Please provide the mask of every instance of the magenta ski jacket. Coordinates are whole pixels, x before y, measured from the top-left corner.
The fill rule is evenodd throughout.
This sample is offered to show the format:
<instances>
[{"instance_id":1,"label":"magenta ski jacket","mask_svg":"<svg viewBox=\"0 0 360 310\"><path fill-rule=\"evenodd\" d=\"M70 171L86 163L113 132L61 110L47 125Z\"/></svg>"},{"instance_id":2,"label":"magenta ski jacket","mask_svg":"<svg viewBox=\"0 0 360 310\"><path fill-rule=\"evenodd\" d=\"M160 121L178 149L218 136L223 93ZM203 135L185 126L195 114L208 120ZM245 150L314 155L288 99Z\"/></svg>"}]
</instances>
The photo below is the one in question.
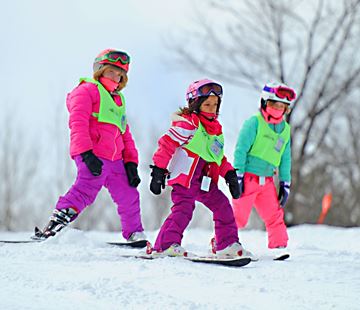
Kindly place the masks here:
<instances>
[{"instance_id":1,"label":"magenta ski jacket","mask_svg":"<svg viewBox=\"0 0 360 310\"><path fill-rule=\"evenodd\" d=\"M100 95L97 87L94 83L83 82L76 87L72 92L68 94L66 102L67 107L70 114L69 120L70 136L70 154L72 158L88 150L93 150L94 154L100 157L113 161L121 159L126 163L131 162L138 164L138 153L128 125L123 135L117 126L112 124L99 122L93 113L99 113L100 101ZM116 95L111 95L118 106L122 105L120 96Z\"/></svg>"}]
</instances>

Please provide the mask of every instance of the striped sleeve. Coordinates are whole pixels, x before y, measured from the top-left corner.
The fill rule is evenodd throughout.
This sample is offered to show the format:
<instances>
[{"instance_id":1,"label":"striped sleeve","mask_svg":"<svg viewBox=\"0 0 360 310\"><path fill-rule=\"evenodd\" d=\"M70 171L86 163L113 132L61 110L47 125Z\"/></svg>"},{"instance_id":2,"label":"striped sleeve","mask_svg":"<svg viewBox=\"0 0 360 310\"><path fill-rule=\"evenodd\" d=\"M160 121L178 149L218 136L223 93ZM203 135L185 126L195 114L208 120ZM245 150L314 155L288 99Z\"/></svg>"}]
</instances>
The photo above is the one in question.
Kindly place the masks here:
<instances>
[{"instance_id":1,"label":"striped sleeve","mask_svg":"<svg viewBox=\"0 0 360 310\"><path fill-rule=\"evenodd\" d=\"M179 126L172 126L168 131L166 134L167 135L174 141L182 145L188 142L193 136L195 132L195 129L189 129L183 128Z\"/></svg>"},{"instance_id":2,"label":"striped sleeve","mask_svg":"<svg viewBox=\"0 0 360 310\"><path fill-rule=\"evenodd\" d=\"M197 128L187 122L173 122L172 127L159 139L158 144L158 148L153 156L153 161L156 166L166 169L169 163L177 148L187 143L194 135Z\"/></svg>"}]
</instances>

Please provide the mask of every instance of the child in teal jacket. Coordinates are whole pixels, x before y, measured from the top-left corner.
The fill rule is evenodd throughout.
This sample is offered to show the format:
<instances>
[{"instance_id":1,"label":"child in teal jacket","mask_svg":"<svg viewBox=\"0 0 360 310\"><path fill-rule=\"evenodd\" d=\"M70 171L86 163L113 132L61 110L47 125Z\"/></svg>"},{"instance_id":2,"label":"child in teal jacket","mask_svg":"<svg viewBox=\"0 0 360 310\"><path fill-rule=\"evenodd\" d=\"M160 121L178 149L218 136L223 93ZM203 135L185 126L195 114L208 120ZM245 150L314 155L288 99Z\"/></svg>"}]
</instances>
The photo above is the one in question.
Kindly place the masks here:
<instances>
[{"instance_id":1,"label":"child in teal jacket","mask_svg":"<svg viewBox=\"0 0 360 310\"><path fill-rule=\"evenodd\" d=\"M241 195L240 199L233 199L233 210L238 228L243 228L247 223L253 205L265 224L268 235L268 248L273 249L282 249L287 248L288 236L284 219L283 209L290 193L291 173L291 153L290 126L284 119L284 115L290 111L290 104L296 99L296 94L293 89L282 83L268 83L263 88L260 111L250 118L246 120L239 134L234 156L234 166L237 171L238 179ZM278 195L273 179L276 170L278 170L280 183Z\"/></svg>"}]
</instances>

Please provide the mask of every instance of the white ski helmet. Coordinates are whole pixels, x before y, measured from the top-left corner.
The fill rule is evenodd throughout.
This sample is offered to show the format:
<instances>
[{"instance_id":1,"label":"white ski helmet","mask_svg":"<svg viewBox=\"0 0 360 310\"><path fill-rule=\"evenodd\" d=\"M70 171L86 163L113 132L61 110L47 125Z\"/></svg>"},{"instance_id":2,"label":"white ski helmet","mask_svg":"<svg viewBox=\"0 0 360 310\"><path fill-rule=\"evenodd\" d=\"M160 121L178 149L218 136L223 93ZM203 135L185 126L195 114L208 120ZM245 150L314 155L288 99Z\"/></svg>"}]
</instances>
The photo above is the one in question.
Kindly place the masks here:
<instances>
[{"instance_id":1,"label":"white ski helmet","mask_svg":"<svg viewBox=\"0 0 360 310\"><path fill-rule=\"evenodd\" d=\"M288 104L289 106L293 103L296 98L296 93L294 89L290 87L283 83L273 82L271 82L264 85L261 96L262 106L265 104L266 106L266 101L269 100L281 102Z\"/></svg>"}]
</instances>

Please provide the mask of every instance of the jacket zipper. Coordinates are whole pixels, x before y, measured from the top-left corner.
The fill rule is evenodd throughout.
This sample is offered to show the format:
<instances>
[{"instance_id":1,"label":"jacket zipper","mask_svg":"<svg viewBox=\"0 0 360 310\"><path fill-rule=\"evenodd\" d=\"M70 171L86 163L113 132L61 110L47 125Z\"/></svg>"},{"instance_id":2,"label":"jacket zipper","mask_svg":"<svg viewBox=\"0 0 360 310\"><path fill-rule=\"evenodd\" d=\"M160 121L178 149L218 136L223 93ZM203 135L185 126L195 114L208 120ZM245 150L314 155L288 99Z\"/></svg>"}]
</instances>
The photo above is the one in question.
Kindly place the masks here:
<instances>
[{"instance_id":1,"label":"jacket zipper","mask_svg":"<svg viewBox=\"0 0 360 310\"><path fill-rule=\"evenodd\" d=\"M117 152L117 149L116 140L118 136L119 130L116 126L116 133L114 141L114 149L115 147L114 152L112 157L112 161L114 161L114 158Z\"/></svg>"}]
</instances>

